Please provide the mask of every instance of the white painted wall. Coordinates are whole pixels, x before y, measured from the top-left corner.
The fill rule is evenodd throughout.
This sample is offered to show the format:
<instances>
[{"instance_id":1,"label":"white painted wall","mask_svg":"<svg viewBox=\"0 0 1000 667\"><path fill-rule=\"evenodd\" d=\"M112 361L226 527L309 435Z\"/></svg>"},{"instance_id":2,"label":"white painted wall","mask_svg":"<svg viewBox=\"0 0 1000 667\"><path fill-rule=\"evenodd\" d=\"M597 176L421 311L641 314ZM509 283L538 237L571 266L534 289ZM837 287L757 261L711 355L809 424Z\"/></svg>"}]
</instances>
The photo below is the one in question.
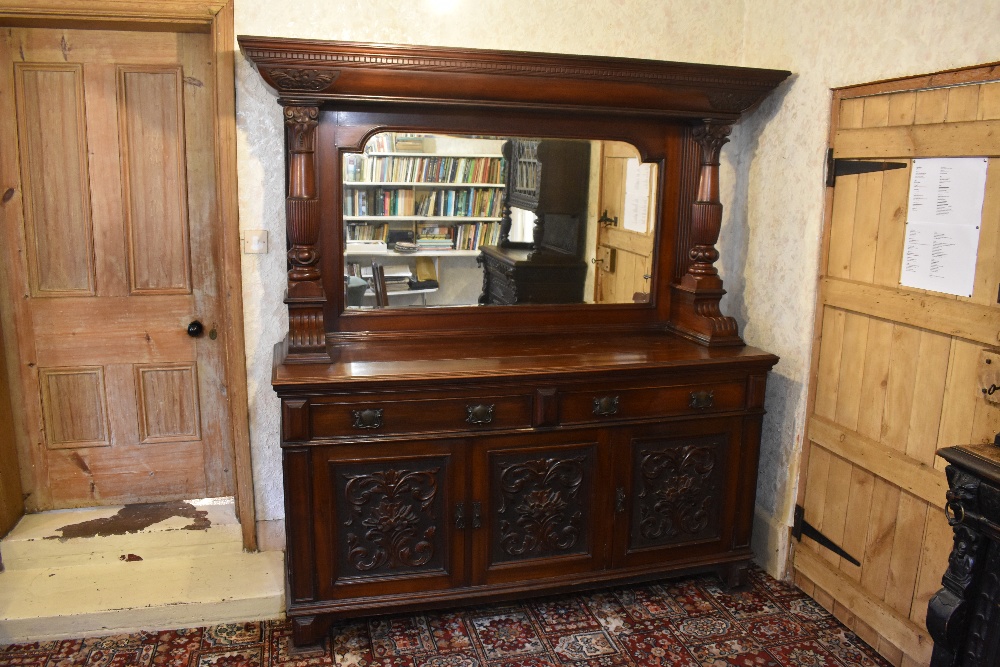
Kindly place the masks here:
<instances>
[{"instance_id":1,"label":"white painted wall","mask_svg":"<svg viewBox=\"0 0 1000 667\"><path fill-rule=\"evenodd\" d=\"M763 106L737 126L723 156L723 200L727 207L720 244L722 270L729 292L723 308L738 319L746 340L783 358L769 381L756 516L755 553L771 573L781 572L789 519L795 496L797 461L802 441L824 189L822 184L831 87L1000 60L1000 3L996 0L740 0L590 0L585 3L544 0L300 0L293 8L273 0L236 0L236 34L561 52L791 69L793 76ZM281 114L274 95L241 56L237 56L237 98L241 227L271 231L271 253L243 257L252 444L258 520L283 518L277 401L270 387L271 347L285 335L283 166Z\"/></svg>"}]
</instances>

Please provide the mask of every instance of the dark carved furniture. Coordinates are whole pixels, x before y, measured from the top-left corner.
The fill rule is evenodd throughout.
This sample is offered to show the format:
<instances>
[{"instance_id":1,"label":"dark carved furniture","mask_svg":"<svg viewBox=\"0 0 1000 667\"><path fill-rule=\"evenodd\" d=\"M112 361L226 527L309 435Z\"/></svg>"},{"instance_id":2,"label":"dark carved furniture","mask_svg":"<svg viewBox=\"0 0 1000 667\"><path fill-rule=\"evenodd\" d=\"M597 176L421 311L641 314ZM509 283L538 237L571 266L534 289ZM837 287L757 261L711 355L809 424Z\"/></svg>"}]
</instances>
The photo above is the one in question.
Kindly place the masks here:
<instances>
[{"instance_id":1,"label":"dark carved furniture","mask_svg":"<svg viewBox=\"0 0 1000 667\"><path fill-rule=\"evenodd\" d=\"M297 647L322 640L333 618L514 598L699 571L718 571L730 585L741 583L748 561L766 375L777 358L742 344L732 321L717 310L723 290L713 265L722 205L718 201L718 151L731 124L787 76L787 72L608 58L240 37L241 47L284 105L288 144L289 336L276 346L273 385L281 400L286 533L287 609ZM629 141L647 161L659 162L657 233L651 296L648 303L345 310L343 284L342 155L360 150L369 136L382 131Z\"/></svg>"},{"instance_id":2,"label":"dark carved furniture","mask_svg":"<svg viewBox=\"0 0 1000 667\"><path fill-rule=\"evenodd\" d=\"M495 246L484 246L477 260L484 270L482 295L479 300L479 304L502 305L525 304L567 304L582 303L587 269L585 262L573 255L551 250L536 251L526 248Z\"/></svg>"},{"instance_id":3,"label":"dark carved furniture","mask_svg":"<svg viewBox=\"0 0 1000 667\"><path fill-rule=\"evenodd\" d=\"M946 510L954 532L954 544L943 579L943 588L928 602L927 627L935 643L931 663L932 667L982 667L1000 664L1000 447L993 445L970 445L942 449L937 453L950 463L946 470L949 485Z\"/></svg>"},{"instance_id":4,"label":"dark carved furniture","mask_svg":"<svg viewBox=\"0 0 1000 667\"><path fill-rule=\"evenodd\" d=\"M507 185L500 245L485 247L478 260L484 269L483 288L479 303L496 305L531 304L562 304L583 303L587 266L582 257L585 240L587 204L590 164L590 146L588 142L565 140L512 139L504 145L504 155L507 168ZM531 212L536 216L533 244L519 244L508 241L513 206Z\"/></svg>"}]
</instances>

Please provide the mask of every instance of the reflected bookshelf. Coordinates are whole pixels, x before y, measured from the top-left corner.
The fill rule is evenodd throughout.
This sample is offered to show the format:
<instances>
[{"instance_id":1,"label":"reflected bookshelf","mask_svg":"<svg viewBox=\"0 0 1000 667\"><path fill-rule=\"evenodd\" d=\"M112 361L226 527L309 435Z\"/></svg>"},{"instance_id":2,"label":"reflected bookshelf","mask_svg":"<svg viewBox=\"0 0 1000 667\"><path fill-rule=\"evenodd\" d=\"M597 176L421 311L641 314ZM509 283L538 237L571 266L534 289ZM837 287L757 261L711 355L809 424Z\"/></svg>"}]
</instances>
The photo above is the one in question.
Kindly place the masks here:
<instances>
[{"instance_id":1,"label":"reflected bookshelf","mask_svg":"<svg viewBox=\"0 0 1000 667\"><path fill-rule=\"evenodd\" d=\"M415 244L422 253L477 252L481 246L498 244L505 196L505 165L498 141L489 139L429 137L380 132L369 140L363 153L345 154L343 165L344 210L343 217L347 254L378 254L381 250L371 242L382 242L388 252L399 242Z\"/></svg>"}]
</instances>

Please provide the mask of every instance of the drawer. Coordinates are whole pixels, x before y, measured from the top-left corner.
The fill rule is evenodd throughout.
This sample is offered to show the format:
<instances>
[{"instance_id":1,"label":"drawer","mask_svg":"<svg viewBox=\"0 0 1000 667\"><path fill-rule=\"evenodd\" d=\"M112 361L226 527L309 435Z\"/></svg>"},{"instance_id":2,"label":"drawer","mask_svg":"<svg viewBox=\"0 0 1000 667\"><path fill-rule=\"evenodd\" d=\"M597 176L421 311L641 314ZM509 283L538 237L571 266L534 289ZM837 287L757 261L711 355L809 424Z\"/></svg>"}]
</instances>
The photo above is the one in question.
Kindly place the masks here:
<instances>
[{"instance_id":1,"label":"drawer","mask_svg":"<svg viewBox=\"0 0 1000 667\"><path fill-rule=\"evenodd\" d=\"M582 390L572 390L560 394L559 405L559 423L564 424L590 423L608 421L704 414L744 409L745 403L745 384L741 382L710 382L712 383L665 386L629 386L625 387L597 386Z\"/></svg>"},{"instance_id":2,"label":"drawer","mask_svg":"<svg viewBox=\"0 0 1000 667\"><path fill-rule=\"evenodd\" d=\"M450 432L503 429L531 427L532 397L528 394L458 397L422 397L414 394L398 395L385 395L345 398L341 400L320 398L311 400L310 413L312 438L340 437L431 432Z\"/></svg>"}]
</instances>

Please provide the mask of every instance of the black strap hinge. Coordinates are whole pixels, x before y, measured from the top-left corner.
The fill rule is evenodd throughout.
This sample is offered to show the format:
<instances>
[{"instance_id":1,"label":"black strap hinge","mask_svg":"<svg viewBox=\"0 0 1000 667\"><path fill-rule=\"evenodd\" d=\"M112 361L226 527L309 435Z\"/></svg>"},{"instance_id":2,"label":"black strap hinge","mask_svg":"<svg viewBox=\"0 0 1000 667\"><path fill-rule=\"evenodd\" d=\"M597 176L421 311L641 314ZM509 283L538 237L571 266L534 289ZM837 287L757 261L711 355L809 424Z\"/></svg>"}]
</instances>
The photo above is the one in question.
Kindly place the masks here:
<instances>
[{"instance_id":1,"label":"black strap hinge","mask_svg":"<svg viewBox=\"0 0 1000 667\"><path fill-rule=\"evenodd\" d=\"M905 168L908 164L896 162L881 162L846 159L834 159L833 154L833 148L829 148L827 154L826 187L834 187L836 178L840 176L861 174Z\"/></svg>"},{"instance_id":2,"label":"black strap hinge","mask_svg":"<svg viewBox=\"0 0 1000 667\"><path fill-rule=\"evenodd\" d=\"M861 566L860 562L810 524L804 520L804 508L796 504L794 512L794 520L792 528L792 535L796 540L801 541L802 536L808 537L857 566Z\"/></svg>"}]
</instances>

